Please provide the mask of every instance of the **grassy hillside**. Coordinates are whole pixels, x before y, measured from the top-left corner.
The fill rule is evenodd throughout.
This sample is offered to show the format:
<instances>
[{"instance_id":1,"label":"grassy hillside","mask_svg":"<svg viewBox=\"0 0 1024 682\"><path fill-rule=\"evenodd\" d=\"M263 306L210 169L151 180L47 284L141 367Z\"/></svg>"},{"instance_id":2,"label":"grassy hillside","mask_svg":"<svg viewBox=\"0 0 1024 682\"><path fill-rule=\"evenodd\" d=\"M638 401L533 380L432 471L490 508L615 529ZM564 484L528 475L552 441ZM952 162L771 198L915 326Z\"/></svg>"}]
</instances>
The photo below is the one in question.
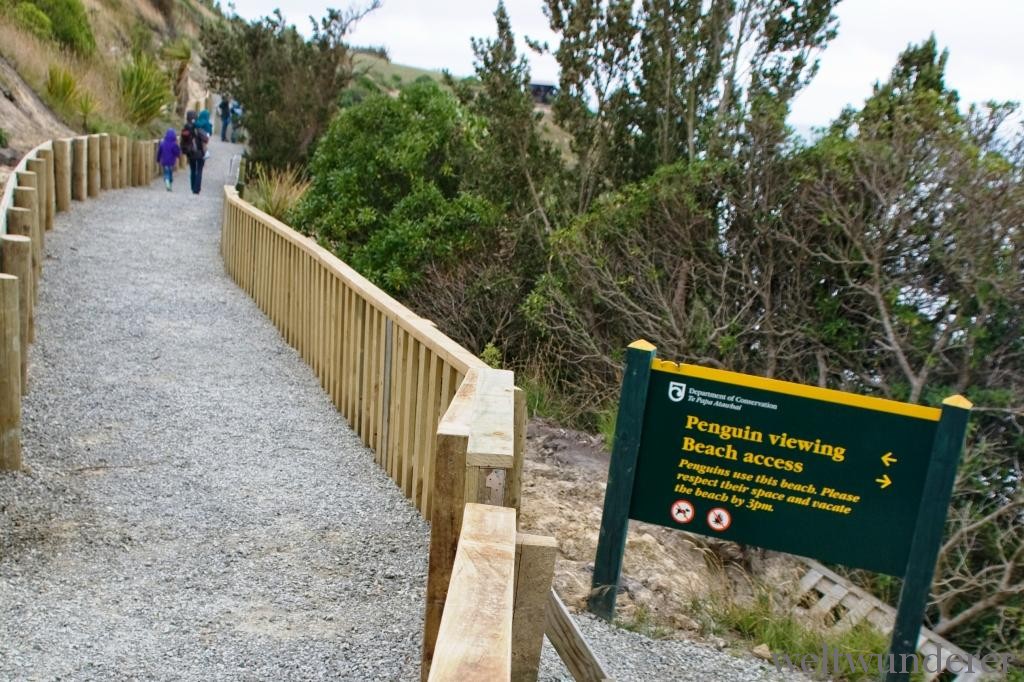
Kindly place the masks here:
<instances>
[{"instance_id":1,"label":"grassy hillside","mask_svg":"<svg viewBox=\"0 0 1024 682\"><path fill-rule=\"evenodd\" d=\"M6 131L10 147L27 148L63 128L78 132L106 131L145 134L177 117L169 106L159 118L140 125L127 109L120 87L121 68L136 54L146 53L169 78L182 74L181 66L163 54L162 48L173 43L193 55L181 88L197 98L203 95L195 48L201 24L218 16L209 4L193 0L0 0L0 63L0 88L10 95L0 117L0 124ZM33 91L45 106L40 107L28 91Z\"/></svg>"},{"instance_id":2,"label":"grassy hillside","mask_svg":"<svg viewBox=\"0 0 1024 682\"><path fill-rule=\"evenodd\" d=\"M364 74L383 89L389 91L394 91L425 76L439 82L443 82L443 74L440 72L394 63L380 56L364 52L358 52L354 57L354 62L357 73Z\"/></svg>"}]
</instances>

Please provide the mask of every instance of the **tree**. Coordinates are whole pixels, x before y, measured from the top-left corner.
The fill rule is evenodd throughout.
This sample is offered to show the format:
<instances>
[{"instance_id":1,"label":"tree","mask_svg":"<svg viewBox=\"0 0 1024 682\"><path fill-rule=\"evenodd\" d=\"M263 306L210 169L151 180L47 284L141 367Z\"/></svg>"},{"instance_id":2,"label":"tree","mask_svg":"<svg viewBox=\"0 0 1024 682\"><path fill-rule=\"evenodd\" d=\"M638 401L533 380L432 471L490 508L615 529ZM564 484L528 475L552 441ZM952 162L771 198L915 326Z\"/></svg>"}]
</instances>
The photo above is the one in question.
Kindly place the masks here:
<instances>
[{"instance_id":1,"label":"tree","mask_svg":"<svg viewBox=\"0 0 1024 682\"><path fill-rule=\"evenodd\" d=\"M239 100L245 109L244 127L248 130L251 156L254 161L279 167L300 164L307 160L314 144L326 128L337 108L338 96L353 78L352 56L344 38L359 19L380 6L379 0L375 0L363 9L342 12L331 8L319 22L313 20L313 36L307 42L293 26L286 24L280 12L257 21L247 22L236 16L226 21L204 26L201 36L205 51L203 62L214 88Z\"/></svg>"},{"instance_id":2,"label":"tree","mask_svg":"<svg viewBox=\"0 0 1024 682\"><path fill-rule=\"evenodd\" d=\"M465 110L453 96L429 81L415 83L403 89L397 98L377 93L342 111L334 118L309 167L313 181L296 214L300 225L369 278L394 293L404 293L420 281L427 267L452 261L492 234L499 213L489 201L465 188L466 167L480 129L479 121Z\"/></svg>"},{"instance_id":3,"label":"tree","mask_svg":"<svg viewBox=\"0 0 1024 682\"><path fill-rule=\"evenodd\" d=\"M751 136L769 129L762 122L766 116L775 121L774 131L777 137L790 101L816 72L816 54L835 36L834 0L714 0L702 3L679 0L644 0L636 11L632 0L546 0L545 9L552 30L561 38L554 54L561 68L560 94L554 105L556 122L570 134L577 159L577 209L583 213L601 192L647 178L658 167L683 159L694 161L701 157L730 158L748 143Z\"/></svg>"}]
</instances>

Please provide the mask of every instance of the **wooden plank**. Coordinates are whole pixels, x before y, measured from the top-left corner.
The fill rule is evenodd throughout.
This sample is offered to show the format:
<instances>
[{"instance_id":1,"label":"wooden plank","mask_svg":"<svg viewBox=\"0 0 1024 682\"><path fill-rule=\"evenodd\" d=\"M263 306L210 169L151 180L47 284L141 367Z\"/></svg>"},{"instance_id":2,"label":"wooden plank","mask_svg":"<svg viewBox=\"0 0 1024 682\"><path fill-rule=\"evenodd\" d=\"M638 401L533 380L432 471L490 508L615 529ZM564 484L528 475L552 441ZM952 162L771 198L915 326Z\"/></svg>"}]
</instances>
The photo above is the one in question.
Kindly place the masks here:
<instances>
[{"instance_id":1,"label":"wooden plank","mask_svg":"<svg viewBox=\"0 0 1024 682\"><path fill-rule=\"evenodd\" d=\"M479 380L481 384L477 392L478 400L474 416L474 428L470 435L468 458L469 465L478 467L511 469L514 464L514 379L512 371L488 368L480 369Z\"/></svg>"},{"instance_id":2,"label":"wooden plank","mask_svg":"<svg viewBox=\"0 0 1024 682\"><path fill-rule=\"evenodd\" d=\"M418 356L417 341L409 334L405 350L405 366L402 397L403 412L401 430L397 482L407 498L412 498L412 481L413 465L412 459L415 452L415 418L419 406L416 400L416 395L418 372Z\"/></svg>"},{"instance_id":3,"label":"wooden plank","mask_svg":"<svg viewBox=\"0 0 1024 682\"><path fill-rule=\"evenodd\" d=\"M521 501L522 473L526 447L527 423L527 413L526 394L521 388L514 388L514 417L513 452L514 456L513 467L508 472L505 488L505 496L503 505L520 511Z\"/></svg>"},{"instance_id":4,"label":"wooden plank","mask_svg":"<svg viewBox=\"0 0 1024 682\"><path fill-rule=\"evenodd\" d=\"M464 682L468 680L508 680L511 674L512 631L515 546L515 511L507 508L468 504L465 510L447 597L432 659L425 660L422 675L435 682Z\"/></svg>"},{"instance_id":5,"label":"wooden plank","mask_svg":"<svg viewBox=\"0 0 1024 682\"><path fill-rule=\"evenodd\" d=\"M428 381L429 362L426 347L423 343L418 343L417 364L418 369L416 383L416 407L415 421L413 425L411 499L416 507L422 511L423 479L423 472L425 461L425 453L427 449L425 434L434 433L435 427L430 423L428 403L428 393L430 389Z\"/></svg>"},{"instance_id":6,"label":"wooden plank","mask_svg":"<svg viewBox=\"0 0 1024 682\"><path fill-rule=\"evenodd\" d=\"M515 682L532 682L537 680L545 627L545 615L551 589L557 551L557 542L551 537L519 533L516 539L514 608L512 630L512 664L511 679Z\"/></svg>"},{"instance_id":7,"label":"wooden plank","mask_svg":"<svg viewBox=\"0 0 1024 682\"><path fill-rule=\"evenodd\" d=\"M395 325L392 319L384 314L383 359L382 376L384 380L381 409L381 440L379 448L375 453L375 461L379 465L390 448L391 436L392 390L394 336Z\"/></svg>"},{"instance_id":8,"label":"wooden plank","mask_svg":"<svg viewBox=\"0 0 1024 682\"><path fill-rule=\"evenodd\" d=\"M545 634L576 682L599 682L612 679L585 639L556 592L552 588L549 592L547 608L545 614Z\"/></svg>"},{"instance_id":9,"label":"wooden plank","mask_svg":"<svg viewBox=\"0 0 1024 682\"><path fill-rule=\"evenodd\" d=\"M424 449L423 498L419 508L422 516L427 519L431 518L431 504L433 493L433 480L434 462L436 454L436 439L435 435L442 411L442 374L444 370L444 362L435 354L430 352L430 367L429 394L427 406L425 410L430 419L431 428L424 433L425 444Z\"/></svg>"},{"instance_id":10,"label":"wooden plank","mask_svg":"<svg viewBox=\"0 0 1024 682\"><path fill-rule=\"evenodd\" d=\"M389 433L387 450L383 457L382 465L393 481L398 481L396 474L397 470L396 462L401 444L401 419L404 407L402 396L404 381L405 346L409 335L399 326L393 335L391 374L391 395L389 403Z\"/></svg>"}]
</instances>

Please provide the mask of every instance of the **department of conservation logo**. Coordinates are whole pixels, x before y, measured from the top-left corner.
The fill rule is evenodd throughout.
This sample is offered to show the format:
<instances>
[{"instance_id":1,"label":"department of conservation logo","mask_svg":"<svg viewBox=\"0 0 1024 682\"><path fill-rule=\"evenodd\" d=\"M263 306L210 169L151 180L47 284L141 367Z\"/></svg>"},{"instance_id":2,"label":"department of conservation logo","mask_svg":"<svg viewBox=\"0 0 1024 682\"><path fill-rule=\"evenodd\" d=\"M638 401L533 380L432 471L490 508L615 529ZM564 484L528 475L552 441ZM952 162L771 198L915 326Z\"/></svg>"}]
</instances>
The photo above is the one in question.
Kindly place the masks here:
<instances>
[{"instance_id":1,"label":"department of conservation logo","mask_svg":"<svg viewBox=\"0 0 1024 682\"><path fill-rule=\"evenodd\" d=\"M674 382L669 382L668 393L668 397L673 402L681 402L686 396L686 383Z\"/></svg>"}]
</instances>

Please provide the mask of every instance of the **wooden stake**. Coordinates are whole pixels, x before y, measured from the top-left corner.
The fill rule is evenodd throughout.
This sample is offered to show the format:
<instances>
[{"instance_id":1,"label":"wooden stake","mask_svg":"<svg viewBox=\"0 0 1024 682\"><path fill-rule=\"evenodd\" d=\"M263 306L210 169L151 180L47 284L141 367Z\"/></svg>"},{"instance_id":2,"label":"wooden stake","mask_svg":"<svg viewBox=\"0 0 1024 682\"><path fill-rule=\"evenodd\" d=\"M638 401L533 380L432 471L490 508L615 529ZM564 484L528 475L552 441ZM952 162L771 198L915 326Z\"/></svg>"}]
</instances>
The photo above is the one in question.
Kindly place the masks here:
<instances>
[{"instance_id":1,"label":"wooden stake","mask_svg":"<svg viewBox=\"0 0 1024 682\"><path fill-rule=\"evenodd\" d=\"M109 134L104 133L99 136L100 152L100 174L101 190L108 191L113 188L112 179L112 160L111 139Z\"/></svg>"},{"instance_id":2,"label":"wooden stake","mask_svg":"<svg viewBox=\"0 0 1024 682\"><path fill-rule=\"evenodd\" d=\"M0 274L0 469L9 470L18 470L22 467L21 446L21 355L19 321L19 279L12 275Z\"/></svg>"},{"instance_id":3,"label":"wooden stake","mask_svg":"<svg viewBox=\"0 0 1024 682\"><path fill-rule=\"evenodd\" d=\"M19 281L19 299L18 303L20 362L20 383L22 395L27 391L27 367L28 347L30 340L32 306L31 295L32 272L31 267L31 241L28 237L14 234L0 236L0 272L17 277ZM10 209L13 211L22 209Z\"/></svg>"},{"instance_id":4,"label":"wooden stake","mask_svg":"<svg viewBox=\"0 0 1024 682\"><path fill-rule=\"evenodd\" d=\"M43 161L43 175L45 187L45 196L41 197L43 202L45 221L45 229L48 231L53 229L55 213L56 213L56 198L54 154L52 150L43 149L38 151L38 158Z\"/></svg>"},{"instance_id":5,"label":"wooden stake","mask_svg":"<svg viewBox=\"0 0 1024 682\"><path fill-rule=\"evenodd\" d=\"M87 194L91 199L99 195L101 184L101 175L100 170L101 164L100 135L89 135L87 139L88 152L88 156Z\"/></svg>"},{"instance_id":6,"label":"wooden stake","mask_svg":"<svg viewBox=\"0 0 1024 682\"><path fill-rule=\"evenodd\" d=\"M545 615L549 598L557 553L557 544L555 538L518 533L516 541L515 570L515 592L512 628L512 682L532 682L537 679L545 629Z\"/></svg>"},{"instance_id":7,"label":"wooden stake","mask_svg":"<svg viewBox=\"0 0 1024 682\"><path fill-rule=\"evenodd\" d=\"M55 184L55 191L56 211L61 212L67 211L70 207L72 182L71 177L71 140L54 140L53 145Z\"/></svg>"},{"instance_id":8,"label":"wooden stake","mask_svg":"<svg viewBox=\"0 0 1024 682\"><path fill-rule=\"evenodd\" d=\"M41 245L38 239L38 206L35 187L19 186L14 189L14 207L26 209L31 213L28 222L28 236L32 239L33 267L33 286L37 285L41 269ZM33 303L38 299L37 292L33 288ZM19 173L18 182L22 182L22 175L34 175Z\"/></svg>"},{"instance_id":9,"label":"wooden stake","mask_svg":"<svg viewBox=\"0 0 1024 682\"><path fill-rule=\"evenodd\" d=\"M71 195L73 200L78 201L84 201L87 196L88 176L88 149L87 138L83 137L79 137L72 140L72 175Z\"/></svg>"}]
</instances>

